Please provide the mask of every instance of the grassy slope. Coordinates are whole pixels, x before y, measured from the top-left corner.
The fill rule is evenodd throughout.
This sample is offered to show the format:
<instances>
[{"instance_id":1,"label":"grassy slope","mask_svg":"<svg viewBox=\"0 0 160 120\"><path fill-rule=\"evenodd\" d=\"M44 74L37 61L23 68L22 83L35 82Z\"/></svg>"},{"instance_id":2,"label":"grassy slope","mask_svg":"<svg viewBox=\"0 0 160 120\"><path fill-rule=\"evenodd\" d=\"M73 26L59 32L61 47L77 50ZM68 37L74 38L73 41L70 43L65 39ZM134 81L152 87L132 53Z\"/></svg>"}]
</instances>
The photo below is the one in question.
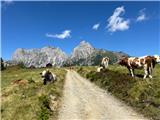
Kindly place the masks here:
<instances>
[{"instance_id":1,"label":"grassy slope","mask_svg":"<svg viewBox=\"0 0 160 120\"><path fill-rule=\"evenodd\" d=\"M39 73L46 68L36 69L24 69L17 67L12 67L2 71L1 77L2 97L2 104L1 109L2 115L2 119L7 120L30 120L39 119L43 120L47 119L52 118L56 119L57 113L58 115L57 108L54 112L49 108L50 100L49 95L53 95L53 96L57 97L58 101L62 94L64 80L66 71L65 70L56 68L57 69L50 69L52 72L56 74L58 79L55 83L51 83L47 85L44 85ZM25 85L14 85L10 83L14 80L18 80L19 79L26 80L29 82Z\"/></svg>"},{"instance_id":2,"label":"grassy slope","mask_svg":"<svg viewBox=\"0 0 160 120\"><path fill-rule=\"evenodd\" d=\"M128 73L127 68L116 65L110 65L108 70L102 71L104 72L98 73L96 71L96 67L85 67L77 68L77 71L82 75L85 77L86 77L96 84L102 88L107 90L117 97L124 101L129 105L131 105L134 109L148 117L156 120L160 120L160 65L156 65L156 68L154 69L153 78L152 80L148 79L144 80L140 77L132 78L126 73ZM140 76L141 75L143 75L143 70L135 70L136 74Z\"/></svg>"}]
</instances>

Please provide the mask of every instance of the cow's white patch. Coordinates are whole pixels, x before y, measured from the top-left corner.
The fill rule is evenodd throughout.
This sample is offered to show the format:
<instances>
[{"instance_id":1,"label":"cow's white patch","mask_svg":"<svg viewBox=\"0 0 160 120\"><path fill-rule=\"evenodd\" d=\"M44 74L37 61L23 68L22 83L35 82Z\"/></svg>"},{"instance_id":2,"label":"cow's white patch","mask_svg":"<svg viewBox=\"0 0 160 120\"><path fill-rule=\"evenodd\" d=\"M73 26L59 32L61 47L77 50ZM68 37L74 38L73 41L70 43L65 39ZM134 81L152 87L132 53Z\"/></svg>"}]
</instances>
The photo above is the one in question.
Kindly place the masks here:
<instances>
[{"instance_id":1,"label":"cow's white patch","mask_svg":"<svg viewBox=\"0 0 160 120\"><path fill-rule=\"evenodd\" d=\"M134 77L133 69L132 68L130 69L132 77Z\"/></svg>"},{"instance_id":2,"label":"cow's white patch","mask_svg":"<svg viewBox=\"0 0 160 120\"><path fill-rule=\"evenodd\" d=\"M150 76L148 77L152 79L152 75L148 75Z\"/></svg>"},{"instance_id":3,"label":"cow's white patch","mask_svg":"<svg viewBox=\"0 0 160 120\"><path fill-rule=\"evenodd\" d=\"M154 55L155 59L156 57L156 62L159 63L160 63L160 56L158 55Z\"/></svg>"},{"instance_id":4,"label":"cow's white patch","mask_svg":"<svg viewBox=\"0 0 160 120\"><path fill-rule=\"evenodd\" d=\"M104 68L102 67L98 67L97 70L97 72L102 72L100 71Z\"/></svg>"},{"instance_id":5,"label":"cow's white patch","mask_svg":"<svg viewBox=\"0 0 160 120\"><path fill-rule=\"evenodd\" d=\"M144 67L144 73L145 73L143 78L145 79L147 77L148 73L147 68L147 64L145 64Z\"/></svg>"},{"instance_id":6,"label":"cow's white patch","mask_svg":"<svg viewBox=\"0 0 160 120\"><path fill-rule=\"evenodd\" d=\"M45 76L47 72L45 69L42 73L42 76Z\"/></svg>"},{"instance_id":7,"label":"cow's white patch","mask_svg":"<svg viewBox=\"0 0 160 120\"><path fill-rule=\"evenodd\" d=\"M131 68L131 65L133 61L135 58L136 57L132 57L128 58L128 64Z\"/></svg>"}]
</instances>

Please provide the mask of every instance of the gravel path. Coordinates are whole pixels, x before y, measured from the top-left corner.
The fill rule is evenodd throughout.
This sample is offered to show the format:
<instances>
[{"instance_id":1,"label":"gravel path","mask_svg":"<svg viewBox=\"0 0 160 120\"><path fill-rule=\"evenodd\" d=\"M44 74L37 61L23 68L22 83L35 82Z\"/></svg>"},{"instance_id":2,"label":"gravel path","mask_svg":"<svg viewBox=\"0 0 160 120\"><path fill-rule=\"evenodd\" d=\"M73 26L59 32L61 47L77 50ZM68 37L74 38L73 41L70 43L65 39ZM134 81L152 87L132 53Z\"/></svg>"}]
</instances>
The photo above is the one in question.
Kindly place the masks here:
<instances>
[{"instance_id":1,"label":"gravel path","mask_svg":"<svg viewBox=\"0 0 160 120\"><path fill-rule=\"evenodd\" d=\"M59 120L142 120L146 119L144 118L140 115L136 113L129 107L124 104L112 96L108 93L96 86L89 81L82 77L77 73L74 71L68 71L66 78L64 89L64 95L62 101L62 105L59 111Z\"/></svg>"}]
</instances>

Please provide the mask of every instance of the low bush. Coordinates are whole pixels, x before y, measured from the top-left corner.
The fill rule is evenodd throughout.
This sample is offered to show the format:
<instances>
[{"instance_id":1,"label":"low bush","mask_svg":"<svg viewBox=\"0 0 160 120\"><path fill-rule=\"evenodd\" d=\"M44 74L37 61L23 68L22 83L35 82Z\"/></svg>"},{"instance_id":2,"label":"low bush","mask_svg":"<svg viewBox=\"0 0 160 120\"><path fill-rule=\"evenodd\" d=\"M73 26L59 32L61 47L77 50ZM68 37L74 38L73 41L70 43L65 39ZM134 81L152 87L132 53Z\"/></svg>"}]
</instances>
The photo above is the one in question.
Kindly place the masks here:
<instances>
[{"instance_id":1,"label":"low bush","mask_svg":"<svg viewBox=\"0 0 160 120\"><path fill-rule=\"evenodd\" d=\"M52 113L52 112L49 105L49 97L45 95L43 95L39 97L39 102L41 109L38 114L40 114L38 116L40 117L37 119L42 120L48 120L50 116Z\"/></svg>"}]
</instances>

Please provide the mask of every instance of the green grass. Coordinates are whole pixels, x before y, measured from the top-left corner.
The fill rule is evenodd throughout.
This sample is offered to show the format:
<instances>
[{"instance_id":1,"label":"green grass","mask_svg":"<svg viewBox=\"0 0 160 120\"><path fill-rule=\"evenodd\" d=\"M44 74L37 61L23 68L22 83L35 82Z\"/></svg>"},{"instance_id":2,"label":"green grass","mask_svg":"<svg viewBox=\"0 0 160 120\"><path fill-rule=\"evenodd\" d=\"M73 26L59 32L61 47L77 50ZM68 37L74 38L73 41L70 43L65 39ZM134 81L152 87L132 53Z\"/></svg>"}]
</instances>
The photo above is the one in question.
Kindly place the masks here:
<instances>
[{"instance_id":1,"label":"green grass","mask_svg":"<svg viewBox=\"0 0 160 120\"><path fill-rule=\"evenodd\" d=\"M153 79L148 78L144 80L143 78L139 77L133 78L128 75L128 70L124 67L117 65L110 65L108 69L101 72L102 73L97 73L96 71L96 67L77 67L77 71L83 76L87 78L91 81L95 83L95 84L108 91L112 94L118 98L122 100L127 104L131 106L138 112L140 112L145 116L151 119L158 120L160 120L160 65L156 65L153 75ZM135 70L136 74L143 77L144 71L142 70Z\"/></svg>"},{"instance_id":2,"label":"green grass","mask_svg":"<svg viewBox=\"0 0 160 120\"><path fill-rule=\"evenodd\" d=\"M50 83L46 85L43 85L43 82L39 73L45 69L47 68L31 69L27 69L23 68L23 69L17 66L12 67L5 69L7 70L2 71L1 76L1 85L2 99L1 112L1 116L3 120L42 120L53 119L57 119L58 109L54 111L51 110L49 105L50 103L50 95L54 96L57 98L57 102L59 102L62 95L64 81L66 72L64 69L56 68L50 68L51 71L57 75L57 81L53 83ZM26 80L29 82L25 85L16 85L12 84L12 81L17 80L19 79Z\"/></svg>"}]
</instances>

